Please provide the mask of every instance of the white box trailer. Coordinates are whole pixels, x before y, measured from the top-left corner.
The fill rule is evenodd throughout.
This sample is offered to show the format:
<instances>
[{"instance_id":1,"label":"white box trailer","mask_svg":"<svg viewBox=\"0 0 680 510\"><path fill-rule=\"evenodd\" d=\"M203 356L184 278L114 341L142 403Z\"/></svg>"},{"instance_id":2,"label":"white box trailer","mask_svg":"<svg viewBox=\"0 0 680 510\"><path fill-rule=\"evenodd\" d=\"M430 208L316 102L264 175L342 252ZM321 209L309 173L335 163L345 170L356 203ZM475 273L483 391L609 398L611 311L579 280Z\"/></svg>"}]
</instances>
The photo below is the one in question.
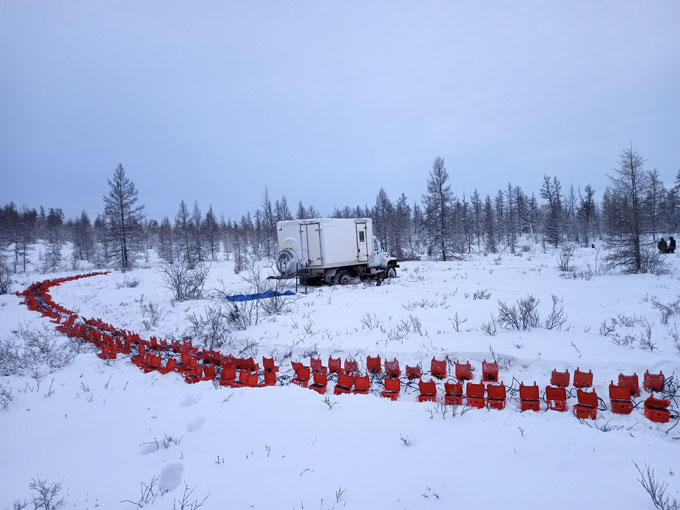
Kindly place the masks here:
<instances>
[{"instance_id":1,"label":"white box trailer","mask_svg":"<svg viewBox=\"0 0 680 510\"><path fill-rule=\"evenodd\" d=\"M277 223L277 238L280 252L277 258L277 268L283 277L300 276L302 284L312 279L330 283L347 284L354 278L375 277L396 277L397 260L380 250L378 244L373 235L373 227L371 218L342 219L334 218L318 218L314 219L281 221Z\"/></svg>"}]
</instances>

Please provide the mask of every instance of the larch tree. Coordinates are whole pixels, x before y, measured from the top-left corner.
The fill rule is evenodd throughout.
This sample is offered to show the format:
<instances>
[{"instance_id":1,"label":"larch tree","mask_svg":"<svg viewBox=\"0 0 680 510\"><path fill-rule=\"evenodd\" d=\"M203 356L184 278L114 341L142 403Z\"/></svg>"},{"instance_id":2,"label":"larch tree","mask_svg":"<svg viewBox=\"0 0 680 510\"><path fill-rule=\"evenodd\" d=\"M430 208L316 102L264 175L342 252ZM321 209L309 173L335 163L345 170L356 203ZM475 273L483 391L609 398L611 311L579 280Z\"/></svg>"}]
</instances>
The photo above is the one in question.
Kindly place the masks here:
<instances>
[{"instance_id":1,"label":"larch tree","mask_svg":"<svg viewBox=\"0 0 680 510\"><path fill-rule=\"evenodd\" d=\"M190 222L190 229L192 236L192 245L194 252L194 260L200 263L204 261L205 257L204 253L203 238L204 236L202 228L203 219L202 212L197 202L195 200Z\"/></svg>"},{"instance_id":2,"label":"larch tree","mask_svg":"<svg viewBox=\"0 0 680 510\"><path fill-rule=\"evenodd\" d=\"M516 210L517 203L515 199L514 191L511 182L507 184L506 198L507 211L506 218L506 229L507 243L512 254L515 254L515 244L517 227Z\"/></svg>"},{"instance_id":3,"label":"larch tree","mask_svg":"<svg viewBox=\"0 0 680 510\"><path fill-rule=\"evenodd\" d=\"M595 192L590 184L586 184L582 196L579 190L580 199L577 214L578 221L582 235L583 243L585 246L589 246L592 238L591 233L593 223L596 217L596 207L594 199Z\"/></svg>"},{"instance_id":4,"label":"larch tree","mask_svg":"<svg viewBox=\"0 0 680 510\"><path fill-rule=\"evenodd\" d=\"M483 203L481 198L477 190L475 189L472 195L471 200L473 218L474 232L476 237L477 245L477 249L479 253L481 250L482 228L483 220L482 222L483 214Z\"/></svg>"},{"instance_id":5,"label":"larch tree","mask_svg":"<svg viewBox=\"0 0 680 510\"><path fill-rule=\"evenodd\" d=\"M544 237L546 241L555 247L559 246L563 238L563 216L561 192L561 184L555 176L552 180L545 174L541 190L541 197L547 201L544 222Z\"/></svg>"},{"instance_id":6,"label":"larch tree","mask_svg":"<svg viewBox=\"0 0 680 510\"><path fill-rule=\"evenodd\" d=\"M649 187L645 199L645 208L648 213L648 217L653 240L656 241L656 236L659 225L659 210L663 185L660 178L660 174L656 168L648 172L649 182Z\"/></svg>"},{"instance_id":7,"label":"larch tree","mask_svg":"<svg viewBox=\"0 0 680 510\"><path fill-rule=\"evenodd\" d=\"M219 250L219 226L211 204L210 204L203 223L203 231L205 236L208 253L209 251L211 261L216 261Z\"/></svg>"},{"instance_id":8,"label":"larch tree","mask_svg":"<svg viewBox=\"0 0 680 510\"><path fill-rule=\"evenodd\" d=\"M398 259L405 259L407 249L411 244L410 238L411 226L411 209L408 203L406 195L402 193L397 202L394 211L392 225L392 246L394 254Z\"/></svg>"},{"instance_id":9,"label":"larch tree","mask_svg":"<svg viewBox=\"0 0 680 510\"><path fill-rule=\"evenodd\" d=\"M495 231L495 224L494 211L491 199L487 194L484 204L483 222L484 226L485 242L485 250L489 253L496 253L497 251Z\"/></svg>"},{"instance_id":10,"label":"larch tree","mask_svg":"<svg viewBox=\"0 0 680 510\"><path fill-rule=\"evenodd\" d=\"M376 198L373 216L373 222L374 236L378 239L385 250L389 250L392 246L393 236L392 228L393 205L385 190L381 187Z\"/></svg>"},{"instance_id":11,"label":"larch tree","mask_svg":"<svg viewBox=\"0 0 680 510\"><path fill-rule=\"evenodd\" d=\"M426 223L428 228L428 250L432 255L445 261L450 259L453 255L451 245L451 208L454 197L449 182L449 177L443 158L437 156L434 160L427 184L427 193L424 197Z\"/></svg>"},{"instance_id":12,"label":"larch tree","mask_svg":"<svg viewBox=\"0 0 680 510\"><path fill-rule=\"evenodd\" d=\"M263 244L265 257L270 258L273 256L276 248L276 218L268 190L269 189L265 186L264 194L261 202L262 214Z\"/></svg>"},{"instance_id":13,"label":"larch tree","mask_svg":"<svg viewBox=\"0 0 680 510\"><path fill-rule=\"evenodd\" d=\"M139 243L139 229L143 216L142 211L145 205L138 205L138 192L133 182L127 178L121 163L114 171L113 178L108 180L109 192L104 198L104 215L108 235L111 240L111 250L117 266L124 272L132 267Z\"/></svg>"},{"instance_id":14,"label":"larch tree","mask_svg":"<svg viewBox=\"0 0 680 510\"><path fill-rule=\"evenodd\" d=\"M624 272L633 273L648 272L653 269L657 262L655 249L644 251L642 245L642 237L648 225L648 216L644 210L643 203L650 186L650 179L649 174L643 170L644 158L635 150L631 146L623 151L619 157L618 166L609 177L611 183L610 198L619 216L618 221L610 221L607 240L609 252L605 259L606 264L611 268L621 268Z\"/></svg>"},{"instance_id":15,"label":"larch tree","mask_svg":"<svg viewBox=\"0 0 680 510\"><path fill-rule=\"evenodd\" d=\"M187 206L185 202L181 199L175 221L175 233L180 245L178 256L178 259L184 261L191 270L195 267L194 251L192 241L192 232L190 214Z\"/></svg>"},{"instance_id":16,"label":"larch tree","mask_svg":"<svg viewBox=\"0 0 680 510\"><path fill-rule=\"evenodd\" d=\"M303 205L301 201L299 201L298 207L296 215L296 219L300 220L302 219L306 219L308 218L307 211Z\"/></svg>"},{"instance_id":17,"label":"larch tree","mask_svg":"<svg viewBox=\"0 0 680 510\"><path fill-rule=\"evenodd\" d=\"M158 254L166 263L171 264L175 261L174 252L174 241L172 227L169 219L166 215L162 220L159 226L157 248Z\"/></svg>"}]
</instances>

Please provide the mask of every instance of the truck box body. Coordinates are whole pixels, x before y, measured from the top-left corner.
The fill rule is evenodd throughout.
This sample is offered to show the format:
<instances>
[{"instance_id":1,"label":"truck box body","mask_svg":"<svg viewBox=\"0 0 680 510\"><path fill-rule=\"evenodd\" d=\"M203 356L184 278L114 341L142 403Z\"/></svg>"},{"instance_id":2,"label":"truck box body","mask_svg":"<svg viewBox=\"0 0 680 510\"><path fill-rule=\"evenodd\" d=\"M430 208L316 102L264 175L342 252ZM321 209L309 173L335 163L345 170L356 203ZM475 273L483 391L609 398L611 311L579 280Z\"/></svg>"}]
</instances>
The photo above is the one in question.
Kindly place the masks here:
<instances>
[{"instance_id":1,"label":"truck box body","mask_svg":"<svg viewBox=\"0 0 680 510\"><path fill-rule=\"evenodd\" d=\"M277 223L277 239L280 250L291 249L298 255L300 268L326 269L367 263L373 248L373 237L372 220L368 218L350 219L324 218L313 219L281 221Z\"/></svg>"}]
</instances>

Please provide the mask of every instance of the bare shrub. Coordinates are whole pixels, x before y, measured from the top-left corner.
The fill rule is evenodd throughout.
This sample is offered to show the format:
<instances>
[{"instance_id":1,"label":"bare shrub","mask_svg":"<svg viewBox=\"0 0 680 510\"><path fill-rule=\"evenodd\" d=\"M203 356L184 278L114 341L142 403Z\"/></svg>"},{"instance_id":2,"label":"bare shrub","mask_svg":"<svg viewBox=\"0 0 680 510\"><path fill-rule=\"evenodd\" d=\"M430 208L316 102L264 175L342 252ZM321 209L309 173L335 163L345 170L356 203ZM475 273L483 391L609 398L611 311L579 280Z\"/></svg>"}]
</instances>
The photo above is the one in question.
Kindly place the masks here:
<instances>
[{"instance_id":1,"label":"bare shrub","mask_svg":"<svg viewBox=\"0 0 680 510\"><path fill-rule=\"evenodd\" d=\"M401 320L396 326L387 330L385 328L381 328L381 331L386 334L388 341L402 341L407 338L411 331L411 325L409 321Z\"/></svg>"},{"instance_id":2,"label":"bare shrub","mask_svg":"<svg viewBox=\"0 0 680 510\"><path fill-rule=\"evenodd\" d=\"M195 487L191 488L185 482L185 486L183 494L181 499L175 499L173 502L173 510L197 510L203 507L209 496L209 495L199 501L198 499L192 499L192 496L195 490Z\"/></svg>"},{"instance_id":3,"label":"bare shrub","mask_svg":"<svg viewBox=\"0 0 680 510\"><path fill-rule=\"evenodd\" d=\"M637 339L637 337L631 334L626 334L622 335L618 334L614 334L610 336L612 344L620 346L631 346Z\"/></svg>"},{"instance_id":4,"label":"bare shrub","mask_svg":"<svg viewBox=\"0 0 680 510\"><path fill-rule=\"evenodd\" d=\"M140 281L138 278L131 278L127 275L126 275L123 280L122 282L116 284L116 288L118 289L125 288L135 288L139 285Z\"/></svg>"},{"instance_id":5,"label":"bare shrub","mask_svg":"<svg viewBox=\"0 0 680 510\"><path fill-rule=\"evenodd\" d=\"M675 315L680 314L680 298L672 302L667 303L663 303L655 298L651 299L652 306L660 311L662 316L661 319L662 324L667 325L669 321L670 317Z\"/></svg>"},{"instance_id":6,"label":"bare shrub","mask_svg":"<svg viewBox=\"0 0 680 510\"><path fill-rule=\"evenodd\" d=\"M43 480L36 476L29 484L29 488L33 491L32 502L35 510L41 509L44 510L54 510L63 505L64 503L64 498L60 495L63 489L61 482L49 483L47 479Z\"/></svg>"},{"instance_id":7,"label":"bare shrub","mask_svg":"<svg viewBox=\"0 0 680 510\"><path fill-rule=\"evenodd\" d=\"M205 308L204 313L190 313L185 316L191 326L187 334L203 347L209 350L217 349L221 347L230 339L231 331L231 321L230 313L221 303L215 303Z\"/></svg>"},{"instance_id":8,"label":"bare shrub","mask_svg":"<svg viewBox=\"0 0 680 510\"><path fill-rule=\"evenodd\" d=\"M539 327L540 319L537 308L540 301L530 294L525 298L520 298L517 303L510 306L499 300L498 324L505 329L528 330L535 327Z\"/></svg>"},{"instance_id":9,"label":"bare shrub","mask_svg":"<svg viewBox=\"0 0 680 510\"><path fill-rule=\"evenodd\" d=\"M40 329L36 328L31 328L21 323L18 328L11 331L10 337L0 341L0 375L29 375L38 381L46 376L71 364L76 354L75 342L71 341L66 342L50 328L44 326Z\"/></svg>"},{"instance_id":10,"label":"bare shrub","mask_svg":"<svg viewBox=\"0 0 680 510\"><path fill-rule=\"evenodd\" d=\"M433 405L429 406L425 409L429 415L431 420L436 416L440 416L444 421L451 410L452 417L455 417L457 410L457 406L449 406L444 403L440 401L436 401Z\"/></svg>"},{"instance_id":11,"label":"bare shrub","mask_svg":"<svg viewBox=\"0 0 680 510\"><path fill-rule=\"evenodd\" d=\"M668 328L668 335L673 342L674 346L680 355L680 333L678 330L677 325L678 324L674 323L672 328Z\"/></svg>"},{"instance_id":12,"label":"bare shrub","mask_svg":"<svg viewBox=\"0 0 680 510\"><path fill-rule=\"evenodd\" d=\"M228 316L230 321L236 330L245 330L250 326L259 322L259 308L257 305L257 301L245 301L238 303L235 302L231 303L231 309Z\"/></svg>"},{"instance_id":13,"label":"bare shrub","mask_svg":"<svg viewBox=\"0 0 680 510\"><path fill-rule=\"evenodd\" d=\"M9 293L12 281L8 267L3 263L5 262L0 261L0 295Z\"/></svg>"},{"instance_id":14,"label":"bare shrub","mask_svg":"<svg viewBox=\"0 0 680 510\"><path fill-rule=\"evenodd\" d=\"M568 272L572 270L571 261L574 254L574 250L573 246L565 245L562 249L559 256L558 261L558 269L562 272Z\"/></svg>"},{"instance_id":15,"label":"bare shrub","mask_svg":"<svg viewBox=\"0 0 680 510\"><path fill-rule=\"evenodd\" d=\"M156 303L148 302L145 303L143 293L140 297L140 311L142 318L142 322L143 326L147 331L158 326L160 323L166 316L165 310Z\"/></svg>"},{"instance_id":16,"label":"bare shrub","mask_svg":"<svg viewBox=\"0 0 680 510\"><path fill-rule=\"evenodd\" d=\"M650 350L652 352L657 348L655 343L652 339L652 326L646 318L644 319L643 330L639 336L639 346L643 349Z\"/></svg>"},{"instance_id":17,"label":"bare shrub","mask_svg":"<svg viewBox=\"0 0 680 510\"><path fill-rule=\"evenodd\" d=\"M456 312L453 317L449 318L452 323L454 327L456 332L460 332L460 328L464 323L468 322L468 319L459 316L458 312Z\"/></svg>"},{"instance_id":18,"label":"bare shrub","mask_svg":"<svg viewBox=\"0 0 680 510\"><path fill-rule=\"evenodd\" d=\"M590 281L595 277L595 273L589 265L583 270L579 270L573 269L567 272L561 272L559 276L564 279L570 280L581 280Z\"/></svg>"},{"instance_id":19,"label":"bare shrub","mask_svg":"<svg viewBox=\"0 0 680 510\"><path fill-rule=\"evenodd\" d=\"M495 319L492 315L490 321L482 323L481 328L482 332L489 336L495 336L497 333L497 324Z\"/></svg>"},{"instance_id":20,"label":"bare shrub","mask_svg":"<svg viewBox=\"0 0 680 510\"><path fill-rule=\"evenodd\" d=\"M159 480L159 476L155 475L148 484L141 482L140 485L140 496L137 501L129 500L131 499L122 500L121 503L126 502L136 505L141 508L148 504L152 504L155 500L159 493L157 486Z\"/></svg>"},{"instance_id":21,"label":"bare shrub","mask_svg":"<svg viewBox=\"0 0 680 510\"><path fill-rule=\"evenodd\" d=\"M178 438L175 437L164 433L164 437L161 441L161 445L162 445L164 449L166 449L170 448L170 446L174 445L178 446L181 443L182 439L182 435Z\"/></svg>"},{"instance_id":22,"label":"bare shrub","mask_svg":"<svg viewBox=\"0 0 680 510\"><path fill-rule=\"evenodd\" d=\"M552 307L550 312L548 316L544 322L544 327L549 330L556 329L561 329L566 322L567 321L567 317L564 311L563 300L558 298L556 295L551 295L552 303Z\"/></svg>"},{"instance_id":23,"label":"bare shrub","mask_svg":"<svg viewBox=\"0 0 680 510\"><path fill-rule=\"evenodd\" d=\"M12 388L8 388L1 384L0 385L0 408L4 410L8 410L10 404L14 399Z\"/></svg>"},{"instance_id":24,"label":"bare shrub","mask_svg":"<svg viewBox=\"0 0 680 510\"><path fill-rule=\"evenodd\" d=\"M209 273L209 267L205 265L201 264L192 269L185 262L178 262L173 264L164 264L161 269L163 276L165 287L172 291L175 299L178 301L182 301L194 299L200 299L203 295L204 286Z\"/></svg>"},{"instance_id":25,"label":"bare shrub","mask_svg":"<svg viewBox=\"0 0 680 510\"><path fill-rule=\"evenodd\" d=\"M449 308L450 305L447 304L447 299L445 298L440 301L436 301L425 298L419 299L421 300L411 301L402 305L405 309L409 311L413 311L418 308L423 309L445 308Z\"/></svg>"},{"instance_id":26,"label":"bare shrub","mask_svg":"<svg viewBox=\"0 0 680 510\"><path fill-rule=\"evenodd\" d=\"M382 324L381 318L380 320L375 313L371 314L366 312L361 320L362 329L366 329L370 330L377 329L381 328Z\"/></svg>"},{"instance_id":27,"label":"bare shrub","mask_svg":"<svg viewBox=\"0 0 680 510\"><path fill-rule=\"evenodd\" d=\"M652 351L656 349L656 344L652 340L652 326L645 317L620 313L615 317L605 320L601 323L599 333L603 336L610 338L611 342L619 346L631 346L637 342L640 347L644 349L648 349Z\"/></svg>"},{"instance_id":28,"label":"bare shrub","mask_svg":"<svg viewBox=\"0 0 680 510\"><path fill-rule=\"evenodd\" d=\"M497 363L500 370L506 370L510 368L512 364L512 359L508 357L503 356L496 353L490 344L489 350L492 357Z\"/></svg>"},{"instance_id":29,"label":"bare shrub","mask_svg":"<svg viewBox=\"0 0 680 510\"><path fill-rule=\"evenodd\" d=\"M240 302L239 305L233 304L235 313L239 316L237 321L239 329L243 329L252 324L258 324L260 319L260 310L266 316L278 315L290 311L290 296L275 296L271 298ZM259 294L268 291L280 292L283 286L282 281L277 279L272 280L266 277L261 266L255 264L241 277L249 286L245 293L250 294ZM230 295L223 291L217 292L224 297Z\"/></svg>"},{"instance_id":30,"label":"bare shrub","mask_svg":"<svg viewBox=\"0 0 680 510\"><path fill-rule=\"evenodd\" d=\"M645 318L638 316L634 314L632 315L618 314L617 317L611 320L617 322L624 327L631 328L637 325L644 325L646 320Z\"/></svg>"},{"instance_id":31,"label":"bare shrub","mask_svg":"<svg viewBox=\"0 0 680 510\"><path fill-rule=\"evenodd\" d=\"M411 327L413 331L417 333L421 336L428 336L428 332L423 327L421 320L416 316L409 314L408 322L410 322Z\"/></svg>"},{"instance_id":32,"label":"bare shrub","mask_svg":"<svg viewBox=\"0 0 680 510\"><path fill-rule=\"evenodd\" d=\"M602 336L610 336L615 333L617 324L612 319L609 323L607 318L601 324L599 330L599 334Z\"/></svg>"},{"instance_id":33,"label":"bare shrub","mask_svg":"<svg viewBox=\"0 0 680 510\"><path fill-rule=\"evenodd\" d=\"M666 494L668 484L662 481L657 478L653 469L646 463L644 472L637 463L633 462L640 476L637 480L649 495L655 508L659 510L680 510L680 502L674 499L671 501Z\"/></svg>"},{"instance_id":34,"label":"bare shrub","mask_svg":"<svg viewBox=\"0 0 680 510\"><path fill-rule=\"evenodd\" d=\"M287 313L291 310L290 304L293 296L279 295L283 289L282 280L275 279L277 280L266 280L266 282L274 282L274 285L268 284L267 286L267 290L273 290L276 294L269 298L261 300L260 305L262 309L267 316L279 315Z\"/></svg>"},{"instance_id":35,"label":"bare shrub","mask_svg":"<svg viewBox=\"0 0 680 510\"><path fill-rule=\"evenodd\" d=\"M323 401L328 407L329 410L332 410L334 406L338 404L338 402L336 401L332 401L329 396L325 396L325 397Z\"/></svg>"},{"instance_id":36,"label":"bare shrub","mask_svg":"<svg viewBox=\"0 0 680 510\"><path fill-rule=\"evenodd\" d=\"M488 289L479 289L474 292L472 298L473 296L473 300L487 300L491 298L491 292L488 291Z\"/></svg>"}]
</instances>

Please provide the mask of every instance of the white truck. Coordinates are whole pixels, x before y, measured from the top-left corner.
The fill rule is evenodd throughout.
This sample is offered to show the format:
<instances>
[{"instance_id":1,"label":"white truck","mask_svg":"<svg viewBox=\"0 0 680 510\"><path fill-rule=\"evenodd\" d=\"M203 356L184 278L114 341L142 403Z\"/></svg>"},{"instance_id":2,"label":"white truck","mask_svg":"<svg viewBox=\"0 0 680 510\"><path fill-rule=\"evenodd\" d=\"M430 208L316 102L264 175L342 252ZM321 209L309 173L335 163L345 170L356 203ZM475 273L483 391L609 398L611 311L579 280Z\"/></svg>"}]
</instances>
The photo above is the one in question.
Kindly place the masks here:
<instances>
[{"instance_id":1,"label":"white truck","mask_svg":"<svg viewBox=\"0 0 680 510\"><path fill-rule=\"evenodd\" d=\"M317 218L302 220L277 221L277 236L279 249L276 264L282 278L290 278L298 276L301 284L318 283L338 284L343 285L362 279L372 277L377 278L379 283L385 278L396 277L397 260L382 249L373 234L373 227L371 218L344 219L330 218Z\"/></svg>"}]
</instances>

